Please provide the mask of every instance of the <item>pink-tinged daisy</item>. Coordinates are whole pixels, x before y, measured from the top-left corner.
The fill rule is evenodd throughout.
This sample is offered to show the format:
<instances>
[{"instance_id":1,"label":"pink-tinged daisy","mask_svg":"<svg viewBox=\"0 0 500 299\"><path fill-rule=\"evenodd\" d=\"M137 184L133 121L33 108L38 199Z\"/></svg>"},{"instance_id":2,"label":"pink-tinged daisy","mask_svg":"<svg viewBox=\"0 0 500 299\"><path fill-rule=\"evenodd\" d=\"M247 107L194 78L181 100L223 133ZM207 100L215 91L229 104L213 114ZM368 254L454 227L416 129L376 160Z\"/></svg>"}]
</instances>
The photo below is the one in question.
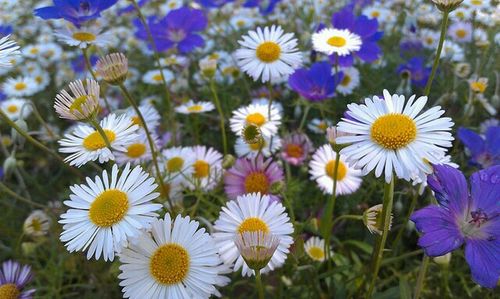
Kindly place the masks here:
<instances>
[{"instance_id":1,"label":"pink-tinged daisy","mask_svg":"<svg viewBox=\"0 0 500 299\"><path fill-rule=\"evenodd\" d=\"M306 160L308 156L313 150L313 145L307 135L299 133L294 133L283 138L282 143L282 147L281 156L283 160L290 164L297 166L302 164Z\"/></svg>"},{"instance_id":2,"label":"pink-tinged daisy","mask_svg":"<svg viewBox=\"0 0 500 299\"><path fill-rule=\"evenodd\" d=\"M10 260L3 263L0 272L0 298L5 299L29 299L33 298L33 294L35 291L35 289L24 290L25 286L32 280L33 276L31 271L31 267L26 265L22 266L17 262L16 262Z\"/></svg>"},{"instance_id":3,"label":"pink-tinged daisy","mask_svg":"<svg viewBox=\"0 0 500 299\"><path fill-rule=\"evenodd\" d=\"M258 158L254 159L241 158L236 161L232 168L225 173L225 191L229 198L233 200L241 195L260 192L263 195L269 195L272 201L276 201L280 199L280 197L269 193L273 183L279 182L283 180L283 171L281 167L270 158L264 161L261 155Z\"/></svg>"}]
</instances>

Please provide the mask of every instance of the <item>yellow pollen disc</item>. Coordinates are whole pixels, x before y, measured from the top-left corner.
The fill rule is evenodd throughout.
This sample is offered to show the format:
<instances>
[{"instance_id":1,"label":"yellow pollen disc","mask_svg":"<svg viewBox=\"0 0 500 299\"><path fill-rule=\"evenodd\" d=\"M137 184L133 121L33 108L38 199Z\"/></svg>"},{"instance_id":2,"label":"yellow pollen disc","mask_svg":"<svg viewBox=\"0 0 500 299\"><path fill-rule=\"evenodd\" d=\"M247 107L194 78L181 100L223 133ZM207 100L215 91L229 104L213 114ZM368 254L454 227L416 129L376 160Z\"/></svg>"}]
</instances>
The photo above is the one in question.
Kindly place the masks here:
<instances>
[{"instance_id":1,"label":"yellow pollen disc","mask_svg":"<svg viewBox=\"0 0 500 299\"><path fill-rule=\"evenodd\" d=\"M194 164L194 173L193 175L194 177L199 179L204 178L209 176L210 169L210 165L206 162L202 160L197 160Z\"/></svg>"},{"instance_id":2,"label":"yellow pollen disc","mask_svg":"<svg viewBox=\"0 0 500 299\"><path fill-rule=\"evenodd\" d=\"M266 121L266 119L262 114L258 113L252 113L254 114L249 114L246 118L246 122L257 126L259 127L263 125Z\"/></svg>"},{"instance_id":3,"label":"yellow pollen disc","mask_svg":"<svg viewBox=\"0 0 500 299\"><path fill-rule=\"evenodd\" d=\"M39 49L37 48L33 48L30 50L30 54L38 54L39 53Z\"/></svg>"},{"instance_id":4,"label":"yellow pollen disc","mask_svg":"<svg viewBox=\"0 0 500 299\"><path fill-rule=\"evenodd\" d=\"M182 169L184 165L184 160L180 157L173 157L167 161L167 170L170 172L180 172Z\"/></svg>"},{"instance_id":5,"label":"yellow pollen disc","mask_svg":"<svg viewBox=\"0 0 500 299\"><path fill-rule=\"evenodd\" d=\"M319 129L325 131L327 128L327 123L325 122L320 122L317 126Z\"/></svg>"},{"instance_id":6,"label":"yellow pollen disc","mask_svg":"<svg viewBox=\"0 0 500 299\"><path fill-rule=\"evenodd\" d=\"M256 217L250 217L246 219L239 225L238 229L238 233L241 234L245 232L256 232L260 231L265 233L269 233L269 229L266 223L260 219Z\"/></svg>"},{"instance_id":7,"label":"yellow pollen disc","mask_svg":"<svg viewBox=\"0 0 500 299\"><path fill-rule=\"evenodd\" d=\"M253 172L249 174L248 174L244 181L245 189L246 193L254 193L259 192L262 194L266 194L268 193L269 185L269 181L267 177L264 173L260 172Z\"/></svg>"},{"instance_id":8,"label":"yellow pollen disc","mask_svg":"<svg viewBox=\"0 0 500 299\"><path fill-rule=\"evenodd\" d=\"M474 5L482 5L483 1L481 0L473 0L470 2Z\"/></svg>"},{"instance_id":9,"label":"yellow pollen disc","mask_svg":"<svg viewBox=\"0 0 500 299\"><path fill-rule=\"evenodd\" d=\"M273 62L279 59L281 55L281 50L280 46L276 43L271 41L266 41L259 45L256 50L256 55L260 60L264 62L269 63Z\"/></svg>"},{"instance_id":10,"label":"yellow pollen disc","mask_svg":"<svg viewBox=\"0 0 500 299\"><path fill-rule=\"evenodd\" d=\"M7 107L7 111L10 113L15 113L19 110L18 106L14 105L10 105Z\"/></svg>"},{"instance_id":11,"label":"yellow pollen disc","mask_svg":"<svg viewBox=\"0 0 500 299\"><path fill-rule=\"evenodd\" d=\"M137 125L141 127L142 127L142 123L139 116L133 116L132 118L131 116L132 122L133 125Z\"/></svg>"},{"instance_id":12,"label":"yellow pollen disc","mask_svg":"<svg viewBox=\"0 0 500 299\"><path fill-rule=\"evenodd\" d=\"M330 46L337 47L342 47L346 45L346 39L342 37L338 36L333 36L327 40L327 42Z\"/></svg>"},{"instance_id":13,"label":"yellow pollen disc","mask_svg":"<svg viewBox=\"0 0 500 299\"><path fill-rule=\"evenodd\" d=\"M131 144L131 145L127 147L127 156L128 156L132 158L138 158L144 155L146 151L146 145L141 143L134 143L136 144Z\"/></svg>"},{"instance_id":14,"label":"yellow pollen disc","mask_svg":"<svg viewBox=\"0 0 500 299\"><path fill-rule=\"evenodd\" d=\"M238 20L236 23L237 26L239 27L243 27L245 25L245 21L243 20Z\"/></svg>"},{"instance_id":15,"label":"yellow pollen disc","mask_svg":"<svg viewBox=\"0 0 500 299\"><path fill-rule=\"evenodd\" d=\"M83 112L82 105L86 103L87 99L88 99L87 96L81 96L77 98L76 98L70 106L70 112L72 112L76 110L82 113Z\"/></svg>"},{"instance_id":16,"label":"yellow pollen disc","mask_svg":"<svg viewBox=\"0 0 500 299\"><path fill-rule=\"evenodd\" d=\"M161 74L157 74L153 76L152 79L157 82L158 82L162 81L162 77Z\"/></svg>"},{"instance_id":17,"label":"yellow pollen disc","mask_svg":"<svg viewBox=\"0 0 500 299\"><path fill-rule=\"evenodd\" d=\"M377 11L373 11L371 14L372 17L375 18L379 17L380 15L381 14Z\"/></svg>"},{"instance_id":18,"label":"yellow pollen disc","mask_svg":"<svg viewBox=\"0 0 500 299\"><path fill-rule=\"evenodd\" d=\"M73 38L81 42L90 42L95 41L96 37L97 36L93 34L88 32L77 32L73 34Z\"/></svg>"},{"instance_id":19,"label":"yellow pollen disc","mask_svg":"<svg viewBox=\"0 0 500 299\"><path fill-rule=\"evenodd\" d=\"M43 77L41 76L37 76L34 78L37 83L42 83L43 79Z\"/></svg>"},{"instance_id":20,"label":"yellow pollen disc","mask_svg":"<svg viewBox=\"0 0 500 299\"><path fill-rule=\"evenodd\" d=\"M322 248L314 246L314 247L309 248L308 253L314 260L323 260L325 256L324 251Z\"/></svg>"},{"instance_id":21,"label":"yellow pollen disc","mask_svg":"<svg viewBox=\"0 0 500 299\"><path fill-rule=\"evenodd\" d=\"M467 34L466 30L462 29L458 29L457 31L456 29L456 33L457 37L461 38L465 38L466 34Z\"/></svg>"},{"instance_id":22,"label":"yellow pollen disc","mask_svg":"<svg viewBox=\"0 0 500 299\"><path fill-rule=\"evenodd\" d=\"M114 189L110 189L103 192L94 200L90 206L89 213L89 217L92 222L96 225L100 227L109 227L121 221L127 212L129 208L129 203L127 194L119 190Z\"/></svg>"},{"instance_id":23,"label":"yellow pollen disc","mask_svg":"<svg viewBox=\"0 0 500 299\"><path fill-rule=\"evenodd\" d=\"M347 168L345 165L342 161L339 161L339 163L337 171L337 181L342 181L345 177L347 173ZM325 169L326 173L330 178L334 179L335 164L335 160L331 160L326 164Z\"/></svg>"},{"instance_id":24,"label":"yellow pollen disc","mask_svg":"<svg viewBox=\"0 0 500 299\"><path fill-rule=\"evenodd\" d=\"M301 146L294 144L290 144L286 146L286 152L288 156L295 158L300 158L303 156L304 152Z\"/></svg>"},{"instance_id":25,"label":"yellow pollen disc","mask_svg":"<svg viewBox=\"0 0 500 299\"><path fill-rule=\"evenodd\" d=\"M31 226L34 231L37 232L42 230L42 225L39 219L33 219L31 223Z\"/></svg>"},{"instance_id":26,"label":"yellow pollen disc","mask_svg":"<svg viewBox=\"0 0 500 299\"><path fill-rule=\"evenodd\" d=\"M23 82L19 82L15 84L14 87L15 90L19 91L23 90L27 88L27 84Z\"/></svg>"},{"instance_id":27,"label":"yellow pollen disc","mask_svg":"<svg viewBox=\"0 0 500 299\"><path fill-rule=\"evenodd\" d=\"M86 137L83 141L83 147L88 150L94 151L95 150L101 149L106 147L106 144L100 133L96 131ZM110 130L104 129L105 134L110 143L111 143L115 140L116 136L114 132Z\"/></svg>"},{"instance_id":28,"label":"yellow pollen disc","mask_svg":"<svg viewBox=\"0 0 500 299\"><path fill-rule=\"evenodd\" d=\"M263 144L258 142L254 143L250 143L249 145L250 149L252 149L254 151L258 151L262 148L260 147L264 148L266 147L266 143L264 142Z\"/></svg>"},{"instance_id":29,"label":"yellow pollen disc","mask_svg":"<svg viewBox=\"0 0 500 299\"><path fill-rule=\"evenodd\" d=\"M434 42L434 39L433 39L429 37L429 38L426 39L426 43L430 45Z\"/></svg>"},{"instance_id":30,"label":"yellow pollen disc","mask_svg":"<svg viewBox=\"0 0 500 299\"><path fill-rule=\"evenodd\" d=\"M189 107L186 109L190 112L199 112L203 110L203 106L199 105L194 105Z\"/></svg>"},{"instance_id":31,"label":"yellow pollen disc","mask_svg":"<svg viewBox=\"0 0 500 299\"><path fill-rule=\"evenodd\" d=\"M347 75L344 75L344 76L340 84L343 86L347 86L351 81L351 77Z\"/></svg>"},{"instance_id":32,"label":"yellow pollen disc","mask_svg":"<svg viewBox=\"0 0 500 299\"><path fill-rule=\"evenodd\" d=\"M11 283L8 284L0 285L0 298L5 299L15 299L19 298L20 292L16 285Z\"/></svg>"},{"instance_id":33,"label":"yellow pollen disc","mask_svg":"<svg viewBox=\"0 0 500 299\"><path fill-rule=\"evenodd\" d=\"M472 90L476 92L482 93L486 90L487 86L487 85L482 82L472 82L470 85Z\"/></svg>"},{"instance_id":34,"label":"yellow pollen disc","mask_svg":"<svg viewBox=\"0 0 500 299\"><path fill-rule=\"evenodd\" d=\"M179 245L172 243L171 243L160 246L154 253L151 258L149 266L150 266L150 272L157 282L166 285L172 285L180 283L185 279L189 271L190 261L189 254L186 249Z\"/></svg>"},{"instance_id":35,"label":"yellow pollen disc","mask_svg":"<svg viewBox=\"0 0 500 299\"><path fill-rule=\"evenodd\" d=\"M414 141L417 135L417 128L415 122L408 116L401 114L393 114L395 113L382 116L375 120L371 127L371 139L378 144L385 148L395 150L402 148Z\"/></svg>"}]
</instances>

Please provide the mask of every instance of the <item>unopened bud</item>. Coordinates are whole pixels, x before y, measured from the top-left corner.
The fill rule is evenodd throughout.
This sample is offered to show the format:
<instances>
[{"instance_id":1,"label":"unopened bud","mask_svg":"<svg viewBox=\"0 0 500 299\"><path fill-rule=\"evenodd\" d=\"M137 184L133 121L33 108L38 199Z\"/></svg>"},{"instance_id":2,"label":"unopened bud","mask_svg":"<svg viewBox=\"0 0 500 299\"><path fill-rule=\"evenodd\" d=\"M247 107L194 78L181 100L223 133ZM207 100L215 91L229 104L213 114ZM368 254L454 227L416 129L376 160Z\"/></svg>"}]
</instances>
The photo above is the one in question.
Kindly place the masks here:
<instances>
[{"instance_id":1,"label":"unopened bud","mask_svg":"<svg viewBox=\"0 0 500 299\"><path fill-rule=\"evenodd\" d=\"M17 167L17 161L13 154L4 160L3 167L4 173L6 177L9 177Z\"/></svg>"},{"instance_id":2,"label":"unopened bud","mask_svg":"<svg viewBox=\"0 0 500 299\"><path fill-rule=\"evenodd\" d=\"M22 131L27 132L28 130L28 125L24 119L20 118L16 120L15 123ZM21 142L25 139L14 129L12 129L11 134L12 140L15 142Z\"/></svg>"},{"instance_id":3,"label":"unopened bud","mask_svg":"<svg viewBox=\"0 0 500 299\"><path fill-rule=\"evenodd\" d=\"M199 66L204 77L210 79L214 77L216 72L217 66L217 59L211 58L205 58L207 59L203 59L199 62Z\"/></svg>"},{"instance_id":4,"label":"unopened bud","mask_svg":"<svg viewBox=\"0 0 500 299\"><path fill-rule=\"evenodd\" d=\"M382 234L383 228L383 219L382 214L383 206L382 204L378 204L366 210L363 214L363 221L365 225L372 234L376 233L380 235ZM393 222L392 221L393 218L391 214L391 216L389 226L389 230Z\"/></svg>"},{"instance_id":5,"label":"unopened bud","mask_svg":"<svg viewBox=\"0 0 500 299\"><path fill-rule=\"evenodd\" d=\"M224 169L228 169L232 167L234 164L236 160L235 157L229 154L223 157L222 165Z\"/></svg>"},{"instance_id":6,"label":"unopened bud","mask_svg":"<svg viewBox=\"0 0 500 299\"><path fill-rule=\"evenodd\" d=\"M284 191L285 187L285 185L283 181L278 181L271 184L270 189L270 193L274 195L276 195L280 194Z\"/></svg>"},{"instance_id":7,"label":"unopened bud","mask_svg":"<svg viewBox=\"0 0 500 299\"><path fill-rule=\"evenodd\" d=\"M447 267L449 265L451 258L451 252L450 252L446 254L441 256L434 257L433 260L436 263L442 266Z\"/></svg>"}]
</instances>

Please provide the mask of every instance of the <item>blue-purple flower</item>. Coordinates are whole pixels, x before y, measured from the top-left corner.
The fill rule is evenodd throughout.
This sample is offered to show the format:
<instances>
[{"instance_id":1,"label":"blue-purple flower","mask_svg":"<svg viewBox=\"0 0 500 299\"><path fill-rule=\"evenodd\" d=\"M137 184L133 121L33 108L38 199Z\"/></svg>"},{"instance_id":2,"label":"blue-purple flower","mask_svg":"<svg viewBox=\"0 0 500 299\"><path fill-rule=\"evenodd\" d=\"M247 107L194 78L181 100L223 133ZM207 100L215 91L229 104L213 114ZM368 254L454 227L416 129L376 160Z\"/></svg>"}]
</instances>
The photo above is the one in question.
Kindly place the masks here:
<instances>
[{"instance_id":1,"label":"blue-purple flower","mask_svg":"<svg viewBox=\"0 0 500 299\"><path fill-rule=\"evenodd\" d=\"M431 67L425 67L425 60L421 57L414 57L410 59L405 63L400 65L397 70L398 74L404 78L410 78L412 85L419 87L425 87L426 83L431 72Z\"/></svg>"},{"instance_id":2,"label":"blue-purple flower","mask_svg":"<svg viewBox=\"0 0 500 299\"><path fill-rule=\"evenodd\" d=\"M332 75L332 66L327 62L316 62L309 69L305 68L297 69L289 78L289 84L292 89L308 100L316 102L324 100L333 96L337 85L342 80L343 74L341 73L337 76Z\"/></svg>"},{"instance_id":3,"label":"blue-purple flower","mask_svg":"<svg viewBox=\"0 0 500 299\"><path fill-rule=\"evenodd\" d=\"M24 290L25 286L32 280L33 276L31 271L31 267L26 265L22 266L17 262L10 260L2 263L2 267L0 270L0 294L6 294L12 296L12 297L7 296L7 298L32 299L35 289Z\"/></svg>"},{"instance_id":4,"label":"blue-purple flower","mask_svg":"<svg viewBox=\"0 0 500 299\"><path fill-rule=\"evenodd\" d=\"M434 165L434 173L428 176L428 185L435 193L439 205L430 205L413 213L410 218L415 224L418 231L422 234L417 244L422 247L426 255L433 257L444 255L458 248L465 243L465 258L470 267L473 280L484 287L492 288L496 287L500 277L500 166L496 166L474 173L470 179L471 190L469 191L465 177L459 170L447 165Z\"/></svg>"},{"instance_id":5,"label":"blue-purple flower","mask_svg":"<svg viewBox=\"0 0 500 299\"><path fill-rule=\"evenodd\" d=\"M201 10L193 9L187 7L184 7L170 11L163 19L150 18L148 21L152 36L155 42L158 51L165 51L170 49L176 47L180 53L187 53L192 51L198 47L203 47L205 44L203 39L200 35L196 33L205 29L207 25L207 19ZM143 40L148 40L147 32L140 21L136 19L135 24L138 29L136 35Z\"/></svg>"},{"instance_id":6,"label":"blue-purple flower","mask_svg":"<svg viewBox=\"0 0 500 299\"><path fill-rule=\"evenodd\" d=\"M500 126L491 126L487 128L484 136L482 136L469 129L462 127L459 128L457 134L459 138L469 151L471 158L470 163L484 168L494 165L500 165Z\"/></svg>"},{"instance_id":7,"label":"blue-purple flower","mask_svg":"<svg viewBox=\"0 0 500 299\"><path fill-rule=\"evenodd\" d=\"M217 8L222 6L228 3L233 2L235 1L233 0L198 0L196 1L202 5L202 6L210 8Z\"/></svg>"},{"instance_id":8,"label":"blue-purple flower","mask_svg":"<svg viewBox=\"0 0 500 299\"><path fill-rule=\"evenodd\" d=\"M245 7L251 8L256 7L258 7L261 14L265 15L269 14L273 11L275 7L282 0L246 0L246 2L242 5Z\"/></svg>"},{"instance_id":9,"label":"blue-purple flower","mask_svg":"<svg viewBox=\"0 0 500 299\"><path fill-rule=\"evenodd\" d=\"M78 27L87 21L99 18L101 16L101 12L116 4L118 0L53 0L54 5L40 8L34 10L35 15L44 19L64 19L72 23Z\"/></svg>"}]
</instances>

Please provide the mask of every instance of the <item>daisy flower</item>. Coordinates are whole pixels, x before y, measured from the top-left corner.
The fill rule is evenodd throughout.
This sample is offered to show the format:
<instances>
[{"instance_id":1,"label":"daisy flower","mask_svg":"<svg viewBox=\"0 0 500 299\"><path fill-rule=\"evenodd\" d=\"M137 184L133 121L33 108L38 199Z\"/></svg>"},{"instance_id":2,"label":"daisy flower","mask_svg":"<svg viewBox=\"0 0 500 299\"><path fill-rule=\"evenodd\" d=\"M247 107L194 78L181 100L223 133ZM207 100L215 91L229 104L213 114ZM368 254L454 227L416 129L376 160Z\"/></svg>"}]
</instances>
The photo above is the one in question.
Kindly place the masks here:
<instances>
[{"instance_id":1,"label":"daisy flower","mask_svg":"<svg viewBox=\"0 0 500 299\"><path fill-rule=\"evenodd\" d=\"M325 119L320 119L314 118L316 119L311 120L309 124L307 125L308 129L314 133L319 134L325 134L328 127L332 126L332 121Z\"/></svg>"},{"instance_id":2,"label":"daisy flower","mask_svg":"<svg viewBox=\"0 0 500 299\"><path fill-rule=\"evenodd\" d=\"M281 158L291 165L297 166L302 165L307 158L310 153L314 150L313 145L308 136L304 134L299 133L295 133L287 136L283 138L282 145Z\"/></svg>"},{"instance_id":3,"label":"daisy flower","mask_svg":"<svg viewBox=\"0 0 500 299\"><path fill-rule=\"evenodd\" d=\"M337 86L337 87L336 91L343 95L348 95L352 94L353 90L357 88L360 84L360 74L357 68L353 67L343 67L345 68L340 68L339 71L343 73L343 77L342 79ZM335 70L332 71L335 72Z\"/></svg>"},{"instance_id":4,"label":"daisy flower","mask_svg":"<svg viewBox=\"0 0 500 299\"><path fill-rule=\"evenodd\" d=\"M157 299L168 298L180 299L197 298L208 298L212 295L221 296L215 286L225 286L230 280L221 274L227 273L227 266L223 265L213 240L204 228L200 228L199 223L179 214L173 222L167 213L164 219L156 219L152 224L151 232L141 232L119 255L121 272L118 277L123 288L124 298L138 299L143 298Z\"/></svg>"},{"instance_id":5,"label":"daisy flower","mask_svg":"<svg viewBox=\"0 0 500 299\"><path fill-rule=\"evenodd\" d=\"M20 263L9 260L2 263L2 267L0 270L0 297L8 299L32 299L35 289L24 290L25 286L33 280L33 274L30 266L24 265L22 267Z\"/></svg>"},{"instance_id":6,"label":"daisy flower","mask_svg":"<svg viewBox=\"0 0 500 299\"><path fill-rule=\"evenodd\" d=\"M19 76L19 77L7 79L2 85L2 89L3 93L10 97L16 97L31 96L40 91L37 83L32 77L24 76Z\"/></svg>"},{"instance_id":7,"label":"daisy flower","mask_svg":"<svg viewBox=\"0 0 500 299\"><path fill-rule=\"evenodd\" d=\"M46 235L50 227L51 221L50 217L42 210L35 210L28 216L24 222L23 227L23 231L26 235L34 237L38 237Z\"/></svg>"},{"instance_id":8,"label":"daisy flower","mask_svg":"<svg viewBox=\"0 0 500 299\"><path fill-rule=\"evenodd\" d=\"M247 143L242 137L238 137L235 144L235 152L238 157L244 157L252 159L256 157L259 153L265 157L269 157L270 156L281 148L281 139L277 136L270 137L262 136L262 143Z\"/></svg>"},{"instance_id":9,"label":"daisy flower","mask_svg":"<svg viewBox=\"0 0 500 299\"><path fill-rule=\"evenodd\" d=\"M263 195L269 195L272 202L280 199L281 197L270 193L271 187L274 183L282 182L284 178L283 169L270 158L264 161L263 156L259 156L255 159L240 158L235 163L224 175L225 187L225 191L229 199L236 199L238 196L251 193L259 193Z\"/></svg>"},{"instance_id":10,"label":"daisy flower","mask_svg":"<svg viewBox=\"0 0 500 299\"><path fill-rule=\"evenodd\" d=\"M0 108L11 120L15 121L19 119L24 119L28 117L32 112L32 108L28 100L19 98L12 98L4 101L0 101Z\"/></svg>"},{"instance_id":11,"label":"daisy flower","mask_svg":"<svg viewBox=\"0 0 500 299\"><path fill-rule=\"evenodd\" d=\"M273 235L260 231L255 232L245 232L240 234L236 237L235 244L248 267L255 271L259 271L267 265L273 256L280 243L280 239Z\"/></svg>"},{"instance_id":12,"label":"daisy flower","mask_svg":"<svg viewBox=\"0 0 500 299\"><path fill-rule=\"evenodd\" d=\"M107 146L103 138L97 130L90 126L83 124L79 124L73 132L65 134L65 137L59 141L60 147L59 152L72 154L65 158L65 161L72 165L79 167L90 161L94 161L99 160L99 164L115 159L114 155ZM127 152L127 146L134 142L138 136L136 132L139 126L130 124L130 118L126 115L117 116L114 114L110 114L100 122L100 126L102 127L113 150Z\"/></svg>"},{"instance_id":13,"label":"daisy flower","mask_svg":"<svg viewBox=\"0 0 500 299\"><path fill-rule=\"evenodd\" d=\"M139 132L139 136L133 142L126 146L126 151L122 152L116 152L115 155L116 162L120 165L123 165L127 163L132 163L130 164L135 165L151 161L152 157L151 148L150 149L148 138L145 132ZM152 133L153 144L158 144L158 137Z\"/></svg>"},{"instance_id":14,"label":"daisy flower","mask_svg":"<svg viewBox=\"0 0 500 299\"><path fill-rule=\"evenodd\" d=\"M211 111L215 109L215 106L210 102L195 102L191 100L175 108L176 113L187 114L195 114L207 112Z\"/></svg>"},{"instance_id":15,"label":"daisy flower","mask_svg":"<svg viewBox=\"0 0 500 299\"><path fill-rule=\"evenodd\" d=\"M80 48L84 49L92 45L99 47L107 47L111 42L112 44L113 36L109 33L102 33L102 29L96 26L86 26L78 27L69 25L66 28L57 30L54 35L62 42L70 46L77 46Z\"/></svg>"},{"instance_id":16,"label":"daisy flower","mask_svg":"<svg viewBox=\"0 0 500 299\"><path fill-rule=\"evenodd\" d=\"M335 166L336 157L337 153L333 150L330 144L326 144L319 148L314 154L309 164L311 178L316 181L321 190L329 194L333 194L333 190ZM339 161L336 178L337 177L336 195L341 195L354 193L360 186L362 182L361 175L361 171L352 167L350 164L345 161L345 156L341 155Z\"/></svg>"},{"instance_id":17,"label":"daisy flower","mask_svg":"<svg viewBox=\"0 0 500 299\"><path fill-rule=\"evenodd\" d=\"M11 60L16 56L20 55L19 46L17 46L15 42L9 39L11 37L9 36L5 36L0 39L0 67L3 68L7 68L11 66L12 65Z\"/></svg>"},{"instance_id":18,"label":"daisy flower","mask_svg":"<svg viewBox=\"0 0 500 299\"><path fill-rule=\"evenodd\" d=\"M54 108L61 118L72 120L78 120L80 121L92 119L99 113L100 108L99 103L100 87L98 82L91 79L86 79L85 84L80 80L78 80L70 83L68 87L72 94L63 89L56 97L54 105Z\"/></svg>"},{"instance_id":19,"label":"daisy flower","mask_svg":"<svg viewBox=\"0 0 500 299\"><path fill-rule=\"evenodd\" d=\"M230 126L232 131L238 135L240 135L245 127L249 125L254 125L259 128L263 136L267 137L271 137L278 132L278 128L281 123L282 116L274 104L271 107L270 119L269 116L269 106L262 104L251 104L247 106L242 107L235 111L233 111L233 115L230 120Z\"/></svg>"},{"instance_id":20,"label":"daisy flower","mask_svg":"<svg viewBox=\"0 0 500 299\"><path fill-rule=\"evenodd\" d=\"M144 103L139 106L139 110L141 113L148 128L153 133L159 125L161 117L158 111L153 105L148 103ZM140 118L132 107L129 107L125 113L131 118L134 125L138 125L142 132L144 127L142 123Z\"/></svg>"},{"instance_id":21,"label":"daisy flower","mask_svg":"<svg viewBox=\"0 0 500 299\"><path fill-rule=\"evenodd\" d=\"M346 161L350 163L355 167L360 167L365 174L375 169L375 174L377 178L384 172L386 182L391 182L394 171L397 177L410 180L411 174L416 171L431 172L431 168L426 161L434 162L431 152L447 151L444 148L451 147L453 138L450 132L453 122L448 117L440 118L444 111L438 106L432 108L419 115L427 101L427 97L416 98L414 94L407 102L404 96L392 95L384 89L384 100L376 96L372 99L365 99L365 104L349 104L347 114L349 118L343 118L338 125L338 131L353 134L352 136L344 136L337 138L337 143L342 144L350 143L347 147L343 148L340 153L346 157Z\"/></svg>"},{"instance_id":22,"label":"daisy flower","mask_svg":"<svg viewBox=\"0 0 500 299\"><path fill-rule=\"evenodd\" d=\"M128 238L138 235L141 229L147 229L158 215L154 212L161 208L161 204L154 204L150 202L158 197L159 193L152 192L158 187L153 180L139 165L131 170L128 163L119 175L118 165L114 164L110 177L105 169L101 177L97 176L93 182L88 176L86 180L87 184L75 185L70 187L71 192L70 199L63 203L71 209L62 215L59 223L63 224L63 231L60 238L70 252L87 250L87 260L94 256L98 260L102 255L105 261L113 261L115 255L126 243Z\"/></svg>"},{"instance_id":23,"label":"daisy flower","mask_svg":"<svg viewBox=\"0 0 500 299\"><path fill-rule=\"evenodd\" d=\"M189 181L188 182L188 186L191 190L198 189L198 188L204 191L208 191L216 187L220 180L223 174L222 161L223 156L217 150L203 146L194 146L193 148L194 155L193 172Z\"/></svg>"},{"instance_id":24,"label":"daisy flower","mask_svg":"<svg viewBox=\"0 0 500 299\"><path fill-rule=\"evenodd\" d=\"M440 35L440 33L436 31L428 29L421 29L419 33L420 38L422 41L425 48L433 50L437 48L438 43Z\"/></svg>"},{"instance_id":25,"label":"daisy flower","mask_svg":"<svg viewBox=\"0 0 500 299\"><path fill-rule=\"evenodd\" d=\"M322 239L318 237L312 237L308 239L308 240L304 245L304 249L306 253L311 259L315 261L322 262L326 260L327 256L325 253L325 241ZM334 253L330 252L330 256L334 255L332 254Z\"/></svg>"},{"instance_id":26,"label":"daisy flower","mask_svg":"<svg viewBox=\"0 0 500 299\"><path fill-rule=\"evenodd\" d=\"M184 184L190 179L192 175L194 170L193 166L196 160L195 153L191 147L173 147L162 151L164 169L166 174L165 175L165 179L172 182Z\"/></svg>"},{"instance_id":27,"label":"daisy flower","mask_svg":"<svg viewBox=\"0 0 500 299\"><path fill-rule=\"evenodd\" d=\"M249 31L248 34L243 36L243 40L238 41L242 47L235 52L235 57L238 61L238 66L256 81L260 78L262 82L274 82L293 73L302 63L302 57L297 47L297 39L295 39L293 33L284 33L283 29L279 26L272 26L263 28L258 27L256 31Z\"/></svg>"},{"instance_id":28,"label":"daisy flower","mask_svg":"<svg viewBox=\"0 0 500 299\"><path fill-rule=\"evenodd\" d=\"M236 247L235 240L238 235L248 232L257 232L261 231L265 233L271 234L280 239L278 247L267 266L260 273L266 273L283 265L289 252L289 248L293 242L292 234L293 232L293 227L283 205L277 202L271 202L269 196L265 195L262 196L258 193L254 193L240 196L235 200L230 201L223 207L219 217L214 226L215 231L213 235L215 242L224 263L229 264L235 263L233 270L237 271L242 267L242 275L249 276L254 273L247 265Z\"/></svg>"},{"instance_id":29,"label":"daisy flower","mask_svg":"<svg viewBox=\"0 0 500 299\"><path fill-rule=\"evenodd\" d=\"M461 43L470 42L472 39L472 24L468 22L454 22L448 29L448 35L452 37L452 39L456 41Z\"/></svg>"},{"instance_id":30,"label":"daisy flower","mask_svg":"<svg viewBox=\"0 0 500 299\"><path fill-rule=\"evenodd\" d=\"M325 28L320 31L313 34L312 39L313 46L314 50L329 55L336 54L340 56L344 56L348 55L353 52L361 50L362 41L359 35L352 33L346 29L341 30L332 28Z\"/></svg>"},{"instance_id":31,"label":"daisy flower","mask_svg":"<svg viewBox=\"0 0 500 299\"><path fill-rule=\"evenodd\" d=\"M162 78L160 70L152 70L145 73L142 78L142 81L147 84L155 85L159 85L163 84ZM163 73L166 83L169 83L174 80L174 75L170 70L164 69L163 69Z\"/></svg>"}]
</instances>

